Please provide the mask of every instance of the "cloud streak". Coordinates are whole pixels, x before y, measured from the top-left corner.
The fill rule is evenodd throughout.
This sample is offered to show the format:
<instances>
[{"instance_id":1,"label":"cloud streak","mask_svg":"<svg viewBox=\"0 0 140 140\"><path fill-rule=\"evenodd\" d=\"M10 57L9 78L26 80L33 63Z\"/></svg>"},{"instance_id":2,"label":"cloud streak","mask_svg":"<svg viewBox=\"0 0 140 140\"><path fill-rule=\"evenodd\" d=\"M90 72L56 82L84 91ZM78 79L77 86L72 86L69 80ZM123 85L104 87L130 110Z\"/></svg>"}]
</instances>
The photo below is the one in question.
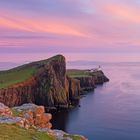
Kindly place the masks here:
<instances>
[{"instance_id":1,"label":"cloud streak","mask_svg":"<svg viewBox=\"0 0 140 140\"><path fill-rule=\"evenodd\" d=\"M139 42L140 34L139 30L140 28L140 3L136 0L101 0L103 1L95 0L59 0L55 1L45 0L21 0L23 1L15 0L1 0L0 11L0 53L8 51L9 53L8 49L11 48L11 53L34 52L37 50L36 52L43 52L43 51L52 53L57 51L60 52L75 52L72 50L83 52L90 53L95 51L102 52L106 51L110 53L115 52L131 52L133 49L133 52L140 52L140 40Z\"/></svg>"}]
</instances>

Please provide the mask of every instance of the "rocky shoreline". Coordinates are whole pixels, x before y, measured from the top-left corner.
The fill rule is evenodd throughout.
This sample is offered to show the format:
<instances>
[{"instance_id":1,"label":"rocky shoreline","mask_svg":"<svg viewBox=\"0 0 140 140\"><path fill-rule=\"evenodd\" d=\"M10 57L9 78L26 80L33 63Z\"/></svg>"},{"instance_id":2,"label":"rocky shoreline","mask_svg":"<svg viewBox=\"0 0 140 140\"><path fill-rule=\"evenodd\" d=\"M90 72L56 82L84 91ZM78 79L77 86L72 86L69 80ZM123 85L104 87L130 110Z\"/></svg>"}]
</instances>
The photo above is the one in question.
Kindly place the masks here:
<instances>
[{"instance_id":1,"label":"rocky shoreline","mask_svg":"<svg viewBox=\"0 0 140 140\"><path fill-rule=\"evenodd\" d=\"M90 72L89 70L66 70L66 64L65 57L61 55L57 55L57 56L44 60L27 64L7 71L1 71L0 74L1 79L0 80L0 122L0 127L3 127L2 124L11 125L16 125L22 128L26 129L30 129L34 128L37 131L41 132L45 132L47 135L60 140L87 140L83 136L73 135L68 134L60 130L51 130L52 124L51 126L50 120L52 119L52 115L49 113L44 113L53 110L64 109L68 109L75 106L75 101L79 100L81 96L90 90L94 90L97 84L102 84L109 81L109 80L104 74L101 70L95 71ZM26 79L16 83L15 82L19 77L23 76L23 77L28 75L24 72L27 70L32 72ZM20 129L14 128L18 131ZM12 77L11 82L9 79Z\"/></svg>"}]
</instances>

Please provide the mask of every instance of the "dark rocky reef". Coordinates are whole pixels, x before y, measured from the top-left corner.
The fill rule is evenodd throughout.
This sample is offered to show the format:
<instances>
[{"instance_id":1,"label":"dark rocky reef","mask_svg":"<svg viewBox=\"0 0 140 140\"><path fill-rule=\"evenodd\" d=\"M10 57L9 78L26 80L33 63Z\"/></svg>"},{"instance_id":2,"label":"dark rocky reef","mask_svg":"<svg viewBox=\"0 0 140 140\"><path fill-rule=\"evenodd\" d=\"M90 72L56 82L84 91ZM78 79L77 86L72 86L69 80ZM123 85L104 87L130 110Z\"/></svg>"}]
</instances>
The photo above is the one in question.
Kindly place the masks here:
<instances>
[{"instance_id":1,"label":"dark rocky reef","mask_svg":"<svg viewBox=\"0 0 140 140\"><path fill-rule=\"evenodd\" d=\"M61 55L57 55L57 56L50 58L46 60L35 62L28 64L15 68L16 70L25 69L31 67L33 67L36 71L31 77L24 81L20 83L14 84L5 88L1 88L0 91L0 102L4 103L6 105L11 107L21 105L25 103L34 103L38 105L42 105L49 108L59 107L64 108L68 108L72 101L79 98L82 89L86 90L93 89L94 89L96 84L101 84L109 80L108 79L101 70L97 73L88 77L77 77L73 78L69 76L67 76L66 70L66 66L65 57Z\"/></svg>"}]
</instances>

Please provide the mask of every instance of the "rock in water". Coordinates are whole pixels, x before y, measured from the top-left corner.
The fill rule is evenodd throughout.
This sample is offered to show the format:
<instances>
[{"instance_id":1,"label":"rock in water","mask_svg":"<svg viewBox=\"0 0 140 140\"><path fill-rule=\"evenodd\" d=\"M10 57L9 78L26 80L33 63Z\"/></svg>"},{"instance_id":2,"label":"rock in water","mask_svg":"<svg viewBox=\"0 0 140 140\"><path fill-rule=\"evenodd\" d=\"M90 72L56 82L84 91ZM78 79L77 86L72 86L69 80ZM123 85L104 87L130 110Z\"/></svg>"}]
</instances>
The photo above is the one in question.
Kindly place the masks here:
<instances>
[{"instance_id":1,"label":"rock in water","mask_svg":"<svg viewBox=\"0 0 140 140\"><path fill-rule=\"evenodd\" d=\"M44 106L38 106L34 104L29 103L31 104L24 104L21 106L14 107L13 110L21 114L20 116L21 116L27 120L30 126L33 126L39 128L50 128L52 127L52 123L51 125L50 120L52 119L52 115L49 113L45 113L45 109Z\"/></svg>"}]
</instances>

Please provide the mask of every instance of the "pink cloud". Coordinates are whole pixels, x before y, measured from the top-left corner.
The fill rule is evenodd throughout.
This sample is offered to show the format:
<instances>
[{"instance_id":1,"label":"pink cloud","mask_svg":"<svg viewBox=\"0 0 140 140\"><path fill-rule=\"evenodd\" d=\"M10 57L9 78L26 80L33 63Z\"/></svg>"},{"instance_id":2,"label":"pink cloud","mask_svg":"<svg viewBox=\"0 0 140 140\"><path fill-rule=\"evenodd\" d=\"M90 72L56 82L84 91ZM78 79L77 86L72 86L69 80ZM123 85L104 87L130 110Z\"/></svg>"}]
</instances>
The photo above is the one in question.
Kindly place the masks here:
<instances>
[{"instance_id":1,"label":"pink cloud","mask_svg":"<svg viewBox=\"0 0 140 140\"><path fill-rule=\"evenodd\" d=\"M128 24L130 23L135 24L139 24L140 22L140 10L139 8L128 5L122 4L109 4L104 6L105 13L111 16L112 17L116 18L116 19L124 21L128 23Z\"/></svg>"},{"instance_id":2,"label":"pink cloud","mask_svg":"<svg viewBox=\"0 0 140 140\"><path fill-rule=\"evenodd\" d=\"M35 17L30 18L25 16L19 16L16 14L11 12L6 12L6 16L3 16L4 14L0 17L0 28L6 28L18 30L23 30L28 32L43 33L50 33L64 35L76 36L85 37L89 37L81 30L83 29L78 29L74 27L71 23L66 22L65 19L52 18L52 17L47 16L43 18L41 17ZM3 13L5 12L0 12Z\"/></svg>"},{"instance_id":3,"label":"pink cloud","mask_svg":"<svg viewBox=\"0 0 140 140\"><path fill-rule=\"evenodd\" d=\"M128 49L138 51L140 51L140 40L139 42L140 33L138 29L140 28L140 12L139 7L135 5L131 5L130 0L128 2L119 0L105 0L101 1L97 0L86 0L88 1L77 0L76 2L73 0L69 2L61 0L60 6L54 5L48 14L44 7L45 13L39 9L40 11L35 10L31 11L26 12L26 9L19 11L15 9L6 9L0 11L0 30L2 33L0 36L14 36L24 35L20 38L6 38L0 39L0 47L27 48L36 46L45 48L53 46L60 48L60 49L67 48L68 51L76 48L80 50L84 48L85 50L89 49L89 52L95 50L102 51L107 50L111 52L112 50L116 51L128 51ZM43 36L44 37L34 38L33 36ZM64 8L67 4L68 11ZM72 7L72 3L73 4L77 4ZM67 11L66 14L62 12ZM32 36L30 39L28 36ZM59 9L58 14L56 13ZM51 15L51 10L53 11ZM61 8L63 9L61 12ZM29 16L27 13L29 12Z\"/></svg>"}]
</instances>

